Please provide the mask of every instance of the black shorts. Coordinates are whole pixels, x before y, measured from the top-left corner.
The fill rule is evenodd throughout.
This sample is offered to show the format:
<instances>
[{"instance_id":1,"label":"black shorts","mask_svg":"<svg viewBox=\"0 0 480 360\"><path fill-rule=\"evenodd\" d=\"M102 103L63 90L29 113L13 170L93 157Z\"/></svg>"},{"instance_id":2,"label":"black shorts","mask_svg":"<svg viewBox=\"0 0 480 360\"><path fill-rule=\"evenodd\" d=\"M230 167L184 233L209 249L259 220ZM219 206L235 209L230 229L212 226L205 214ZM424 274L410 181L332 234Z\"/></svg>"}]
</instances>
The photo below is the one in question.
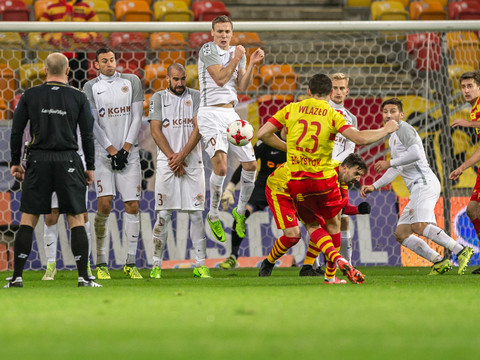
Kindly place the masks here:
<instances>
[{"instance_id":1,"label":"black shorts","mask_svg":"<svg viewBox=\"0 0 480 360\"><path fill-rule=\"evenodd\" d=\"M260 184L258 187L256 183L255 186L250 198L248 202L248 204L252 206L253 210L253 212L260 211L264 210L268 205L265 192L265 184Z\"/></svg>"},{"instance_id":2,"label":"black shorts","mask_svg":"<svg viewBox=\"0 0 480 360\"><path fill-rule=\"evenodd\" d=\"M23 185L20 209L23 212L31 214L47 214L51 212L51 201L52 193L56 191L58 199L59 212L76 215L86 212L85 194L86 190L86 183L83 165L79 155L74 151L47 151L33 150L29 157Z\"/></svg>"}]
</instances>

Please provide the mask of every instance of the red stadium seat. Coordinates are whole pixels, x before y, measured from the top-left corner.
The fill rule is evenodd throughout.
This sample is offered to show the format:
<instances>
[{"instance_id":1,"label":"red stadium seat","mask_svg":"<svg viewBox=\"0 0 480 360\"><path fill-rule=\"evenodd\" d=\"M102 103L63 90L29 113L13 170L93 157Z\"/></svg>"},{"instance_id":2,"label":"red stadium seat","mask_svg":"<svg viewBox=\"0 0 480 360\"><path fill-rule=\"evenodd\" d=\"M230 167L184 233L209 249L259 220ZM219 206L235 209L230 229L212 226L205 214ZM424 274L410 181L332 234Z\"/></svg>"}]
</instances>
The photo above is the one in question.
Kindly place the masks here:
<instances>
[{"instance_id":1,"label":"red stadium seat","mask_svg":"<svg viewBox=\"0 0 480 360\"><path fill-rule=\"evenodd\" d=\"M443 20L447 19L447 13L443 10L443 6L439 2L432 0L426 1L415 1L410 3L410 16L411 20Z\"/></svg>"},{"instance_id":2,"label":"red stadium seat","mask_svg":"<svg viewBox=\"0 0 480 360\"><path fill-rule=\"evenodd\" d=\"M194 18L194 21L210 21L221 15L231 16L230 12L228 11L223 2L219 1L195 1L192 5L193 14Z\"/></svg>"},{"instance_id":3,"label":"red stadium seat","mask_svg":"<svg viewBox=\"0 0 480 360\"><path fill-rule=\"evenodd\" d=\"M147 40L139 33L124 33L116 32L111 34L110 39L111 48L117 51L117 61L129 62L128 63L127 69L132 69L133 67L142 68L145 66L146 57L146 53L148 46Z\"/></svg>"},{"instance_id":4,"label":"red stadium seat","mask_svg":"<svg viewBox=\"0 0 480 360\"><path fill-rule=\"evenodd\" d=\"M30 11L26 6L23 0L5 0L0 2L0 21L29 21Z\"/></svg>"},{"instance_id":5,"label":"red stadium seat","mask_svg":"<svg viewBox=\"0 0 480 360\"><path fill-rule=\"evenodd\" d=\"M411 34L407 35L407 52L411 54L416 65L416 69L420 71L439 71L441 66L441 38L435 33L421 33L417 34Z\"/></svg>"},{"instance_id":6,"label":"red stadium seat","mask_svg":"<svg viewBox=\"0 0 480 360\"><path fill-rule=\"evenodd\" d=\"M448 12L450 20L469 20L480 19L480 2L473 0L467 0L461 1L450 2L448 6Z\"/></svg>"},{"instance_id":7,"label":"red stadium seat","mask_svg":"<svg viewBox=\"0 0 480 360\"><path fill-rule=\"evenodd\" d=\"M135 63L131 62L132 61L127 62L121 59L120 59L118 60L117 61L117 71L121 73L132 74L136 75L137 76L141 79L143 76L141 70Z\"/></svg>"},{"instance_id":8,"label":"red stadium seat","mask_svg":"<svg viewBox=\"0 0 480 360\"><path fill-rule=\"evenodd\" d=\"M194 33L190 33L189 35L189 39L190 47L194 49L198 49L199 48L204 44L208 42L213 41L213 38L210 32L196 32Z\"/></svg>"}]
</instances>

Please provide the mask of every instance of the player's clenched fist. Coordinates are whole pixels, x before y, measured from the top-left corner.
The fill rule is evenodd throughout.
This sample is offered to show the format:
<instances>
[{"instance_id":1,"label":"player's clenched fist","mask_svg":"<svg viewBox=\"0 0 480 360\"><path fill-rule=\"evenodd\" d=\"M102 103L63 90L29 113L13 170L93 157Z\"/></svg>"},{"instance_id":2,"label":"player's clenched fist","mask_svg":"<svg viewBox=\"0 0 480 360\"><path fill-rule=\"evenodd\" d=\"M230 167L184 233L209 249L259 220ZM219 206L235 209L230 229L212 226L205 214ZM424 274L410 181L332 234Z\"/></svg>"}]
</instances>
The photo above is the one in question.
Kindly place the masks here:
<instances>
[{"instance_id":1,"label":"player's clenched fist","mask_svg":"<svg viewBox=\"0 0 480 360\"><path fill-rule=\"evenodd\" d=\"M264 57L264 52L262 49L258 48L250 57L250 61L253 63L257 63L262 61Z\"/></svg>"},{"instance_id":2,"label":"player's clenched fist","mask_svg":"<svg viewBox=\"0 0 480 360\"><path fill-rule=\"evenodd\" d=\"M246 52L245 48L241 45L237 45L235 48L235 56L237 59L241 59L245 53Z\"/></svg>"},{"instance_id":3,"label":"player's clenched fist","mask_svg":"<svg viewBox=\"0 0 480 360\"><path fill-rule=\"evenodd\" d=\"M394 132L398 130L399 126L398 122L394 120L389 120L385 125L385 127L389 134Z\"/></svg>"}]
</instances>

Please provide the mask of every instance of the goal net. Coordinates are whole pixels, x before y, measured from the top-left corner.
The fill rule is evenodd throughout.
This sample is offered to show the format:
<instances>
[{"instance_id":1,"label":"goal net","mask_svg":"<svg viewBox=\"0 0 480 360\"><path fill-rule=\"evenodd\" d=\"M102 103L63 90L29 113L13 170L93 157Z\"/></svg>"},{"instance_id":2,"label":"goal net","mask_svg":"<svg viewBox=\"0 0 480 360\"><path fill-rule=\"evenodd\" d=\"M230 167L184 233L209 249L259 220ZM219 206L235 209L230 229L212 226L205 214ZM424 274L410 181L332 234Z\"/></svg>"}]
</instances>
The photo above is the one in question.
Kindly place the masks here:
<instances>
[{"instance_id":1,"label":"goal net","mask_svg":"<svg viewBox=\"0 0 480 360\"><path fill-rule=\"evenodd\" d=\"M455 182L448 180L448 174L473 153L477 146L475 132L468 128L450 128L449 124L457 118L469 119L470 106L463 101L458 80L461 73L479 69L480 53L477 29L451 25L447 30L435 25L428 31L412 22L405 31L378 26L370 31L372 22L360 22L352 26L347 23L332 23L327 32L327 23L321 30L285 23L280 32L267 24L245 23L237 28L232 43L245 45L248 54L258 47L262 47L266 54L263 64L256 68L253 83L246 92L240 94L237 110L241 118L249 120L256 129L280 108L290 102L305 99L308 78L316 73L332 74L340 71L348 75L350 92L345 106L358 117L360 130L382 127L381 104L386 98L397 97L403 100L405 119L416 128L423 141L430 165L442 183L442 195L436 207L437 223L461 243L471 246L479 253L478 239L465 211L476 177L477 167L470 168ZM160 31L157 23L149 27L127 26L144 32L119 32L119 28L102 22L102 28L91 27L96 32L75 32L43 33L25 26L16 32L0 32L0 107L1 205L0 270L12 269L13 234L20 219L21 184L13 179L9 173L11 120L14 108L24 90L44 82L43 61L51 51L62 51L70 57L71 85L79 87L98 74L94 66L95 50L103 46L110 46L117 55L118 71L136 74L143 82L145 94L145 115L139 138L142 160L141 236L139 241L137 267L150 267L153 252L152 227L155 220L154 203L154 168L157 149L150 133L148 120L148 102L153 93L166 87L166 67L173 62L185 64L187 71L187 86L198 88L197 51L203 43L210 40L209 24L202 24L201 31L192 31L192 27L178 23L163 24ZM394 232L399 213L407 205L409 193L400 177L389 186L369 195L367 200L372 206L372 214L350 217L350 231L353 237L353 264L358 265L424 266L432 265L402 247L395 241ZM240 249L243 266L255 266L267 255L279 233L269 209L253 214L247 221L246 237ZM166 255L167 265L173 267L192 266L193 251L188 229L188 215L177 212L170 226ZM116 196L108 224L109 232L107 243L109 266L119 269L125 262L127 245L123 238L123 201ZM215 266L231 253L232 208L220 213L227 236L226 243L217 243L206 224L208 266ZM369 185L381 176L372 169L376 161L389 158L387 143L382 141L373 145L358 147L356 151L366 160L370 170L360 183ZM59 243L57 251L57 269L72 269L76 266L69 247L68 227L62 216L59 222ZM44 225L42 219L35 230L34 248L26 269L43 269L46 262L43 239ZM304 230L304 239L290 251L283 265L303 262L309 237ZM88 205L92 237L92 263L95 263L95 235L93 224L96 208L95 188L91 186ZM356 204L362 201L356 187L350 190L351 203ZM226 184L238 164L230 158ZM204 157L207 185L211 171L210 160ZM479 255L474 255L473 265L480 265ZM43 23L44 31L50 31L51 24ZM445 249L431 244L441 254Z\"/></svg>"}]
</instances>

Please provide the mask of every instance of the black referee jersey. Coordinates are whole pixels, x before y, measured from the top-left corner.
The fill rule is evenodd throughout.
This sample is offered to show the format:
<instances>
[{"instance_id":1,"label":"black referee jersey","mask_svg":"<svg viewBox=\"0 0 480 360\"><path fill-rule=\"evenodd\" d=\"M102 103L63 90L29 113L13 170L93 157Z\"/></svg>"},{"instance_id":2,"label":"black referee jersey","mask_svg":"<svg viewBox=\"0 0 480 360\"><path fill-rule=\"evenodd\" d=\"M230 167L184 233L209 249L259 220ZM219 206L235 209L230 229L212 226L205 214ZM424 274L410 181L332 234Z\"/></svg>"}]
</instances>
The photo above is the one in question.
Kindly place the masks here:
<instances>
[{"instance_id":1,"label":"black referee jersey","mask_svg":"<svg viewBox=\"0 0 480 360\"><path fill-rule=\"evenodd\" d=\"M58 82L48 82L25 91L16 107L13 118L11 136L11 165L20 165L23 133L29 119L31 140L29 150L65 151L78 150L77 135L77 127L79 127L81 136L83 152L84 152L87 170L94 170L94 158L93 119L89 103L84 93L66 84Z\"/></svg>"}]
</instances>

